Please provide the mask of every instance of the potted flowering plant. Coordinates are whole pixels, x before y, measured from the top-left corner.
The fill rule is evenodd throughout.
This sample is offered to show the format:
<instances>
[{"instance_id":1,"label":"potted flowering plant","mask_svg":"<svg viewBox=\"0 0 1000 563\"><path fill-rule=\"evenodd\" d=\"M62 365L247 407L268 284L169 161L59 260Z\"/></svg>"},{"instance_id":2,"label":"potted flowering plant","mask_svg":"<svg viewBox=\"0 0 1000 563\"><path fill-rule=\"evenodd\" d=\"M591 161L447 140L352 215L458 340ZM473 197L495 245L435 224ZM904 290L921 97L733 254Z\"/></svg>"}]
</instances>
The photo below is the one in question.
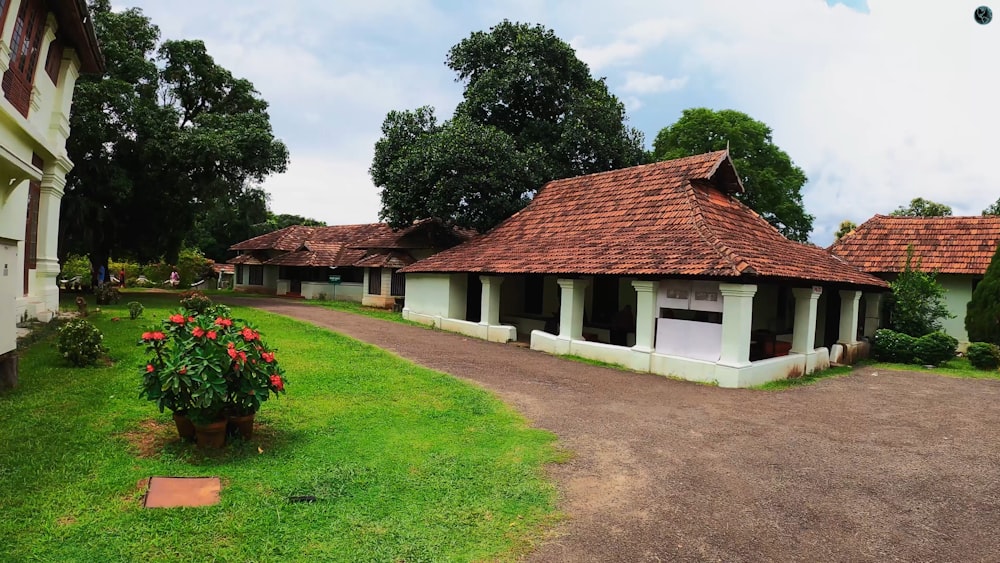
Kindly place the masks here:
<instances>
[{"instance_id":1,"label":"potted flowering plant","mask_svg":"<svg viewBox=\"0 0 1000 563\"><path fill-rule=\"evenodd\" d=\"M194 425L199 444L220 448L224 443L229 416L244 418L232 422L246 438L252 433L253 416L270 395L284 392L285 381L274 351L264 343L259 332L248 323L231 317L229 309L223 306L213 306L200 312L185 308L170 315L157 330L144 331L140 344L145 345L150 356L143 369L143 383L140 395L157 403L160 409L169 408L177 414L186 414Z\"/></svg>"}]
</instances>

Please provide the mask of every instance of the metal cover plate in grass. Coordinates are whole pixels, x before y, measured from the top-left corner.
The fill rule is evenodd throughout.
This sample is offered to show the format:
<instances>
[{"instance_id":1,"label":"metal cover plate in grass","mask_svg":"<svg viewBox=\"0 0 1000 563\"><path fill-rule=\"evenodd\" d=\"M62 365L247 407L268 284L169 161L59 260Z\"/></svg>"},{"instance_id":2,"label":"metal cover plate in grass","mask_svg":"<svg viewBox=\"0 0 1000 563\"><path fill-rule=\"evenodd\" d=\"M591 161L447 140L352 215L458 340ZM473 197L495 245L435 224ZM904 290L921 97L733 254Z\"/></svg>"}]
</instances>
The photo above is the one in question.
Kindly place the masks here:
<instances>
[{"instance_id":1,"label":"metal cover plate in grass","mask_svg":"<svg viewBox=\"0 0 1000 563\"><path fill-rule=\"evenodd\" d=\"M216 477L201 477L197 478L181 477L155 477L150 477L147 492L144 503L145 508L195 507L219 504L221 486L220 479Z\"/></svg>"}]
</instances>

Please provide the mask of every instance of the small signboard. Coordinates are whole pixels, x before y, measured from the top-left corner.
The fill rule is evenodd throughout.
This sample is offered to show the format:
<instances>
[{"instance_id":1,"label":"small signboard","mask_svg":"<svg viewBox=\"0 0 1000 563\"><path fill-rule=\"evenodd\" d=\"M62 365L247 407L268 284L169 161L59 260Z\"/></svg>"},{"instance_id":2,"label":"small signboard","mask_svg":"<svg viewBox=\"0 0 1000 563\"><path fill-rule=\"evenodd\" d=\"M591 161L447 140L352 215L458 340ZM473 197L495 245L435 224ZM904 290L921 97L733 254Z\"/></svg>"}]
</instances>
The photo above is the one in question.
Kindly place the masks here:
<instances>
[{"instance_id":1,"label":"small signboard","mask_svg":"<svg viewBox=\"0 0 1000 563\"><path fill-rule=\"evenodd\" d=\"M338 285L341 283L341 276L337 275L332 275L328 277L330 285L331 284Z\"/></svg>"}]
</instances>

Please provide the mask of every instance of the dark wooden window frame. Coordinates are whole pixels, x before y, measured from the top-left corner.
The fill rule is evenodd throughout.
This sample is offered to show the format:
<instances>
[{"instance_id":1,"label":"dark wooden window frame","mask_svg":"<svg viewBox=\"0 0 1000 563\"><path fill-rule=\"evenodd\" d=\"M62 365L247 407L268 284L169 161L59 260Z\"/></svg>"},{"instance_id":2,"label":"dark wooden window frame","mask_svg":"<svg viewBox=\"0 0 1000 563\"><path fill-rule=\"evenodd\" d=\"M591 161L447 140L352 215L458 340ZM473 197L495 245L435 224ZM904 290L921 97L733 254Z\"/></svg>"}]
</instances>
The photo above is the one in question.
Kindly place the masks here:
<instances>
[{"instance_id":1,"label":"dark wooden window frame","mask_svg":"<svg viewBox=\"0 0 1000 563\"><path fill-rule=\"evenodd\" d=\"M42 41L46 24L47 11L44 0L23 0L14 23L14 28L11 40L11 56L8 70L3 74L2 86L6 97L23 116L28 116L33 85Z\"/></svg>"},{"instance_id":2,"label":"dark wooden window frame","mask_svg":"<svg viewBox=\"0 0 1000 563\"><path fill-rule=\"evenodd\" d=\"M381 295L381 288L382 268L370 268L369 271L368 286L367 291L368 295Z\"/></svg>"},{"instance_id":3,"label":"dark wooden window frame","mask_svg":"<svg viewBox=\"0 0 1000 563\"><path fill-rule=\"evenodd\" d=\"M393 270L391 274L391 281L390 296L405 296L405 274L400 273L398 270Z\"/></svg>"},{"instance_id":4,"label":"dark wooden window frame","mask_svg":"<svg viewBox=\"0 0 1000 563\"><path fill-rule=\"evenodd\" d=\"M263 278L264 278L263 265L250 265L248 268L248 285L260 286L264 285Z\"/></svg>"},{"instance_id":5,"label":"dark wooden window frame","mask_svg":"<svg viewBox=\"0 0 1000 563\"><path fill-rule=\"evenodd\" d=\"M50 43L45 62L45 71L54 85L58 86L59 70L60 72L64 49L63 44L58 36Z\"/></svg>"}]
</instances>

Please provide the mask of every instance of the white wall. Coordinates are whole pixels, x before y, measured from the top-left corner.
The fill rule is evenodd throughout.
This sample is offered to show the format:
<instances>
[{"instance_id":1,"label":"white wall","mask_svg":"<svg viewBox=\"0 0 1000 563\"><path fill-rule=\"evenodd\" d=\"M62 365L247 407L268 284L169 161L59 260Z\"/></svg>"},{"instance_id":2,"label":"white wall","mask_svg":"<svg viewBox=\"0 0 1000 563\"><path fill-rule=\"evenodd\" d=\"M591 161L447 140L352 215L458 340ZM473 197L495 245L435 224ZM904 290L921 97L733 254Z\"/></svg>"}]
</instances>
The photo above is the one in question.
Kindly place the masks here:
<instances>
[{"instance_id":1,"label":"white wall","mask_svg":"<svg viewBox=\"0 0 1000 563\"><path fill-rule=\"evenodd\" d=\"M364 287L362 283L343 283L336 285L325 282L302 282L302 288L301 293L304 298L309 299L320 299L320 294L324 294L326 300L331 300L362 302Z\"/></svg>"},{"instance_id":2,"label":"white wall","mask_svg":"<svg viewBox=\"0 0 1000 563\"><path fill-rule=\"evenodd\" d=\"M965 328L965 319L967 312L967 306L972 297L972 291L973 276L940 274L936 277L945 291L944 299L947 309L956 317L949 319L941 319L943 330L958 340L961 347L967 345L969 341L968 333Z\"/></svg>"}]
</instances>

